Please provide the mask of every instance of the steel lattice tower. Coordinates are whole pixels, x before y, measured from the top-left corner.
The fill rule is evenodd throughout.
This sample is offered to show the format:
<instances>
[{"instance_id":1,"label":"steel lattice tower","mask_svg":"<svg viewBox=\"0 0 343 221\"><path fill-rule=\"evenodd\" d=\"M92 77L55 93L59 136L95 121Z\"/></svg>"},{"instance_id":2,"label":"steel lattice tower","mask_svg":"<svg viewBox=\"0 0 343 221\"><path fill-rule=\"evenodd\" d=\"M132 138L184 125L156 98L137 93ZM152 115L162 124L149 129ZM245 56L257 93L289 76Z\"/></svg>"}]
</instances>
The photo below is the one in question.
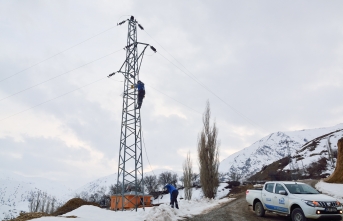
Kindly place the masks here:
<instances>
[{"instance_id":1,"label":"steel lattice tower","mask_svg":"<svg viewBox=\"0 0 343 221\"><path fill-rule=\"evenodd\" d=\"M293 162L291 151L291 147L289 146L289 142L287 137L286 141L288 153L289 163L290 171L291 175L291 179L294 180L294 175L293 175L295 168Z\"/></svg>"},{"instance_id":2,"label":"steel lattice tower","mask_svg":"<svg viewBox=\"0 0 343 221\"><path fill-rule=\"evenodd\" d=\"M124 209L124 201L134 203L136 211L139 204L133 199L128 198L125 194L125 191L129 190L133 190L136 199L143 195L144 198L143 173L143 167L141 135L142 130L140 109L136 109L137 99L137 89L134 87L139 79L139 72L145 50L150 45L137 42L137 25L142 29L144 29L132 15L131 18L123 21L119 25L128 22L128 26L127 45L124 49L126 50L126 58L119 71L112 73L108 77L112 76L116 73L122 73L124 76L124 86L122 112L122 118L120 139L117 184L117 196L121 196L121 200L116 199L115 209L121 208ZM140 54L138 52L138 45L142 45L143 48ZM153 51L156 52L154 47L150 46ZM142 203L144 209L144 200Z\"/></svg>"}]
</instances>

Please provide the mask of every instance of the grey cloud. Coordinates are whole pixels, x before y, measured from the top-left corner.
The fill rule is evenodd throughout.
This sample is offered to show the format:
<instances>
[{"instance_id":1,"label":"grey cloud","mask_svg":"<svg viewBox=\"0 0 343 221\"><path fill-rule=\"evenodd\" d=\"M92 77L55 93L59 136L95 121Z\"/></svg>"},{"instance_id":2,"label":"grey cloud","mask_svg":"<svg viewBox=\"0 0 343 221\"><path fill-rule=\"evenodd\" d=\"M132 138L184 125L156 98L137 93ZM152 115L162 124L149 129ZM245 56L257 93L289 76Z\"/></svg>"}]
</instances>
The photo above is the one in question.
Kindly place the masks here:
<instances>
[{"instance_id":1,"label":"grey cloud","mask_svg":"<svg viewBox=\"0 0 343 221\"><path fill-rule=\"evenodd\" d=\"M133 14L144 27L149 36L143 30L138 32L139 41L150 43L157 48L158 53L146 52L139 77L146 83L147 94L143 104L142 113L143 132L151 164L180 169L184 159L176 151L189 148L195 154L197 135L201 129L201 116L208 98L210 102L213 116L220 126L219 135L223 148L243 149L247 143L252 143L269 133L299 126L314 128L334 125L342 122L342 106L339 101L342 93L342 41L343 5L341 1L322 2L316 1L295 2L265 1L217 1L213 2L179 1L168 2L154 1L97 2L87 1L59 1L20 3L16 1L7 1L0 8L0 19L3 32L0 41L2 52L0 56L0 78L8 76L115 25L118 21L127 18L120 16ZM66 130L71 130L78 138L104 154L104 161L117 161L119 141L122 83L114 83L107 79L94 85L55 100L32 110L36 113L47 114L58 119ZM127 26L123 25L114 28L78 46L32 68L0 84L2 94L7 95L72 69L123 47L126 43ZM19 111L12 104L20 104L29 107L65 93L117 70L124 60L125 52L121 51L114 55L65 75L31 90L1 102L9 112ZM29 158L36 159L32 167L47 163L43 155L51 159L56 167L49 166L47 170L55 171L66 166L57 156L62 152L70 151L68 157L77 160L89 160L88 152L66 149L58 138L47 139L42 137L35 138L22 136L27 147L52 145L51 151L43 150L39 159L9 137L0 140L9 147L27 156L21 165L26 165ZM224 103L163 58L161 54L187 72L168 52L186 67L199 80L229 105ZM187 119L173 114L167 116L156 114L158 107L181 112ZM151 86L197 111L197 113L148 87ZM313 89L308 86L322 83L327 82L323 88ZM245 135L241 135L230 128L244 128ZM115 75L112 79L123 80L123 76ZM9 165L13 163L10 159L4 159ZM97 176L97 172L92 171L90 176ZM232 110L228 105L234 107L240 114ZM6 113L1 109L1 117ZM11 131L14 137L17 131Z\"/></svg>"}]
</instances>

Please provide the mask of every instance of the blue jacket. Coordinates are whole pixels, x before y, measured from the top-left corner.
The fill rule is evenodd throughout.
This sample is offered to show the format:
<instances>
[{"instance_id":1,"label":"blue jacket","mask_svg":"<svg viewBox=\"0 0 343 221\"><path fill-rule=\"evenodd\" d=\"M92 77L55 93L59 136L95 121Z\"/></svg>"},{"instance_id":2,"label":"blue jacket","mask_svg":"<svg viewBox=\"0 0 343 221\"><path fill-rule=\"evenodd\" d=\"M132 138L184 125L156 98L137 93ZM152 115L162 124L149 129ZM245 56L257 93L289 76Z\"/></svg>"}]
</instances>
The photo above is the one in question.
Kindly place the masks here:
<instances>
[{"instance_id":1,"label":"blue jacket","mask_svg":"<svg viewBox=\"0 0 343 221\"><path fill-rule=\"evenodd\" d=\"M145 90L144 85L144 83L142 82L135 85L135 87L140 91L141 90Z\"/></svg>"},{"instance_id":2,"label":"blue jacket","mask_svg":"<svg viewBox=\"0 0 343 221\"><path fill-rule=\"evenodd\" d=\"M166 188L170 194L170 199L172 197L172 193L174 190L178 190L173 186L174 185L168 184L163 188Z\"/></svg>"}]
</instances>

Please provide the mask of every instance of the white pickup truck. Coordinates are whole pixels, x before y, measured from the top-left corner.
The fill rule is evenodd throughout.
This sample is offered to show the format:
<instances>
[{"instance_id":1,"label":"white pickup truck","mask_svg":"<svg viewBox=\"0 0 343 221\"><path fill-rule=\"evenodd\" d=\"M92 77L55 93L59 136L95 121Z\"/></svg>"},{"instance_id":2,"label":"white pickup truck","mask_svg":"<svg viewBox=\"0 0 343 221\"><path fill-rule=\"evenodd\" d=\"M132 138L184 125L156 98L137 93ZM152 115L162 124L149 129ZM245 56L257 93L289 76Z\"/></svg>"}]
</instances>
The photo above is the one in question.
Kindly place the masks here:
<instances>
[{"instance_id":1,"label":"white pickup truck","mask_svg":"<svg viewBox=\"0 0 343 221\"><path fill-rule=\"evenodd\" d=\"M308 219L316 219L341 220L343 216L342 213L342 204L335 198L322 194L315 189L308 185L300 182L280 181L276 181L274 182L266 182L262 189L248 189L246 192L246 199L249 205L251 205L257 216L263 217L266 211L285 216L291 216L292 221L305 221Z\"/></svg>"}]
</instances>

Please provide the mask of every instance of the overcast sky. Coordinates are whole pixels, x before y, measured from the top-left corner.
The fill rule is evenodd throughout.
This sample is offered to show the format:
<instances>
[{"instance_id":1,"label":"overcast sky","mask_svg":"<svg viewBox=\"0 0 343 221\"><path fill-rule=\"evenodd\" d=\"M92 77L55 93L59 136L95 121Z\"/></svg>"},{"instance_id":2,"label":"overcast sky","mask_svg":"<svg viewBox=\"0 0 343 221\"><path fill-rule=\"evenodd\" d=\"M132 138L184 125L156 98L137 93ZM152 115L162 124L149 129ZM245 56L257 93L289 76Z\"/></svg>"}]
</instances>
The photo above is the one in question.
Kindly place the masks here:
<instances>
[{"instance_id":1,"label":"overcast sky","mask_svg":"<svg viewBox=\"0 0 343 221\"><path fill-rule=\"evenodd\" d=\"M221 160L273 132L318 128L332 126L343 122L343 1L129 1L97 1L75 0L26 1L0 0L0 170L28 176L37 176L55 180L74 188L94 179L117 172L122 104L123 76L118 74L108 80L107 75L119 69L125 58L125 51L121 49L126 45L127 25L115 26L133 14L145 30L138 30L138 41L153 45L159 53L147 49L139 76L146 86L146 96L141 110L143 134L150 165L143 151L144 170L161 169L181 170L187 151L191 152L195 171L198 166L196 158L197 137L202 128L202 116L207 99L211 104L212 120L216 121L219 131Z\"/></svg>"}]
</instances>

